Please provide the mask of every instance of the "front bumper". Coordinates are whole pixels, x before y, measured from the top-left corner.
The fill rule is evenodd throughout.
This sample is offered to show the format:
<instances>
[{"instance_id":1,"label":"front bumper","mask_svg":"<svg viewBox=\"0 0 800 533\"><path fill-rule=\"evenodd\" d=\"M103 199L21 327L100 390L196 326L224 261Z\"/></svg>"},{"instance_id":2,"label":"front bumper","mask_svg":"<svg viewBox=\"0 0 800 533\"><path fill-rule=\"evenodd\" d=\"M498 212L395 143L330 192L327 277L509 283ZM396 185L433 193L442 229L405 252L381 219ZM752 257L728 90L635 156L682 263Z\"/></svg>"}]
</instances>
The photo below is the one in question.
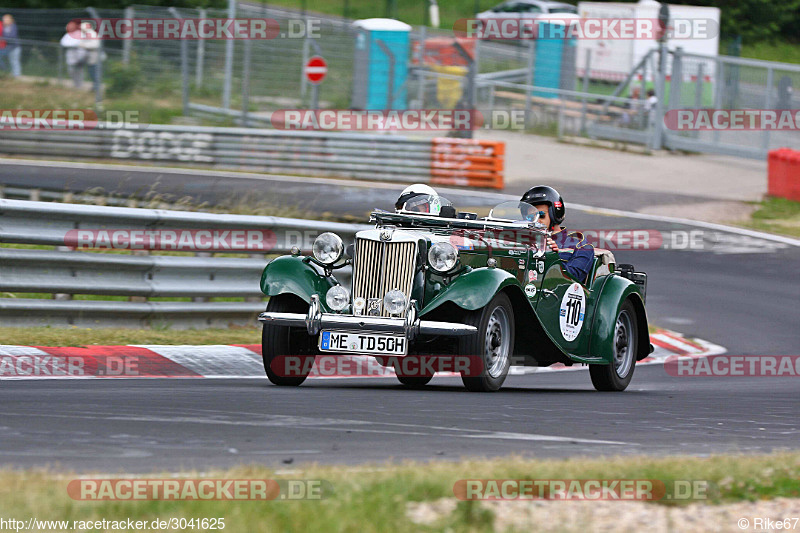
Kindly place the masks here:
<instances>
[{"instance_id":1,"label":"front bumper","mask_svg":"<svg viewBox=\"0 0 800 533\"><path fill-rule=\"evenodd\" d=\"M300 327L305 326L310 336L316 336L321 330L362 331L371 331L403 334L408 341L413 341L419 334L426 335L463 336L477 333L477 327L458 323L422 320L417 317L415 308L412 304L407 310L405 318L382 317L358 315L344 315L322 312L317 295L313 295L307 314L296 313L266 312L259 314L258 320L262 322L282 326Z\"/></svg>"}]
</instances>

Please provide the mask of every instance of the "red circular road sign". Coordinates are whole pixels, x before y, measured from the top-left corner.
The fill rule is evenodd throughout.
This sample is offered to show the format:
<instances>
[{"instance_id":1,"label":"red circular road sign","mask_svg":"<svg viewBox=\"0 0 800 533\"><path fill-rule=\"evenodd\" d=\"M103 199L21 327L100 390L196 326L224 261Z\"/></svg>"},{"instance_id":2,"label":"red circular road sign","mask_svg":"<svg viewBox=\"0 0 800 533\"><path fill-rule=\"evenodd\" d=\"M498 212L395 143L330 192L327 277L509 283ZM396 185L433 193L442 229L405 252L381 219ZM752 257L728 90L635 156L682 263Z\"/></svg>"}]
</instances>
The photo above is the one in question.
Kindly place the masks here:
<instances>
[{"instance_id":1,"label":"red circular road sign","mask_svg":"<svg viewBox=\"0 0 800 533\"><path fill-rule=\"evenodd\" d=\"M326 61L320 56L314 56L308 60L304 68L304 72L309 82L316 84L320 83L324 78L326 76L328 67Z\"/></svg>"}]
</instances>

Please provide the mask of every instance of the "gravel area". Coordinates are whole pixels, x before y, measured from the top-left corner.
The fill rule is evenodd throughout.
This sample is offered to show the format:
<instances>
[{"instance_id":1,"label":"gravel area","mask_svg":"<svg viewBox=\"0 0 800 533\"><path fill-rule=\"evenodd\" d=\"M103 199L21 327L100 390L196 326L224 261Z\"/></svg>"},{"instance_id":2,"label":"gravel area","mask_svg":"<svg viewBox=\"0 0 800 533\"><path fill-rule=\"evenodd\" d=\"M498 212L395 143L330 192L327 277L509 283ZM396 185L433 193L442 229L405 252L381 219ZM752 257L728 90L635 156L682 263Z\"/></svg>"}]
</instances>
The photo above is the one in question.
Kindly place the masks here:
<instances>
[{"instance_id":1,"label":"gravel area","mask_svg":"<svg viewBox=\"0 0 800 533\"><path fill-rule=\"evenodd\" d=\"M647 531L651 533L711 533L773 531L779 528L774 522L788 518L789 531L800 531L800 519L795 523L793 518L800 518L800 499L780 498L754 502L739 502L715 505L697 503L686 506L674 507L643 502L619 501L543 501L539 500L519 501L482 501L479 505L494 512L494 530L499 532L512 531L565 532L597 532L620 533ZM459 500L448 498L431 502L411 503L408 507L409 520L421 525L446 525L446 519L456 508ZM771 527L765 522L772 519Z\"/></svg>"}]
</instances>

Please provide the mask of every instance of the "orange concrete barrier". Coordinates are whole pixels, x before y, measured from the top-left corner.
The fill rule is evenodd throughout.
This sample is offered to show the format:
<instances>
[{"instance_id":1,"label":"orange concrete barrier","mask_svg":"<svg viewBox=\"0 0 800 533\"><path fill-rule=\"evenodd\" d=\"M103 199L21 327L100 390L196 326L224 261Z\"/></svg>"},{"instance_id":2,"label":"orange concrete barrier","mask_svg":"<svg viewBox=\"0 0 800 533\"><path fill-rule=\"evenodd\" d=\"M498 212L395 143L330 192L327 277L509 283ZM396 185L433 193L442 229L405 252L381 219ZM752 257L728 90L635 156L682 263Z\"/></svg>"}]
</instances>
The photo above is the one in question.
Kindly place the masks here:
<instances>
[{"instance_id":1,"label":"orange concrete barrier","mask_svg":"<svg viewBox=\"0 0 800 533\"><path fill-rule=\"evenodd\" d=\"M502 189L504 185L503 180L505 144L501 141L490 141L471 139L445 138L434 138L432 144L431 171L431 184L479 187Z\"/></svg>"},{"instance_id":2,"label":"orange concrete barrier","mask_svg":"<svg viewBox=\"0 0 800 533\"><path fill-rule=\"evenodd\" d=\"M796 151L788 148L782 148L768 152L768 194L771 196L781 197L796 201L800 201L800 151Z\"/></svg>"}]
</instances>

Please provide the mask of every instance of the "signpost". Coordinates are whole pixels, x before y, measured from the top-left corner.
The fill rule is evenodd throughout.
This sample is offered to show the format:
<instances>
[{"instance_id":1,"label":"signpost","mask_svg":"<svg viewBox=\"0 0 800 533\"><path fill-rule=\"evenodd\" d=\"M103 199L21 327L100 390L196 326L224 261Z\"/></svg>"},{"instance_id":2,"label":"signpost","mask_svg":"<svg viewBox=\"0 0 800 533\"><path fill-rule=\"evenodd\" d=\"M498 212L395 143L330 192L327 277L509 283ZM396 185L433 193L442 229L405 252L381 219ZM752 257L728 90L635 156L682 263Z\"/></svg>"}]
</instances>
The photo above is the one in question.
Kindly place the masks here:
<instances>
[{"instance_id":1,"label":"signpost","mask_svg":"<svg viewBox=\"0 0 800 533\"><path fill-rule=\"evenodd\" d=\"M307 62L304 67L304 73L307 79L312 85L312 100L311 109L318 109L318 91L319 85L325 78L328 69L326 61L320 56L312 56Z\"/></svg>"}]
</instances>

